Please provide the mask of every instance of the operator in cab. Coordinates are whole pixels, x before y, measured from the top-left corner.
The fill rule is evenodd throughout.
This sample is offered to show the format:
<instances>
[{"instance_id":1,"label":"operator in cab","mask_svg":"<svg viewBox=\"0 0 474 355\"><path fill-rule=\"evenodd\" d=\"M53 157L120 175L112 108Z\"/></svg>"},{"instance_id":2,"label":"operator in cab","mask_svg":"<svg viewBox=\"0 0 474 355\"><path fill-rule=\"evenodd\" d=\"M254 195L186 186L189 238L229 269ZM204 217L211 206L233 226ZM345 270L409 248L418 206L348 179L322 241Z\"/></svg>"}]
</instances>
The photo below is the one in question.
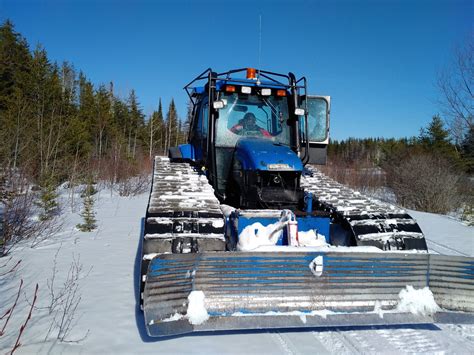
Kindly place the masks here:
<instances>
[{"instance_id":1,"label":"operator in cab","mask_svg":"<svg viewBox=\"0 0 474 355\"><path fill-rule=\"evenodd\" d=\"M240 121L229 130L235 134L242 135L247 135L256 136L260 135L266 137L273 137L266 129L260 127L256 122L256 117L253 113L249 112L244 115L244 116Z\"/></svg>"}]
</instances>

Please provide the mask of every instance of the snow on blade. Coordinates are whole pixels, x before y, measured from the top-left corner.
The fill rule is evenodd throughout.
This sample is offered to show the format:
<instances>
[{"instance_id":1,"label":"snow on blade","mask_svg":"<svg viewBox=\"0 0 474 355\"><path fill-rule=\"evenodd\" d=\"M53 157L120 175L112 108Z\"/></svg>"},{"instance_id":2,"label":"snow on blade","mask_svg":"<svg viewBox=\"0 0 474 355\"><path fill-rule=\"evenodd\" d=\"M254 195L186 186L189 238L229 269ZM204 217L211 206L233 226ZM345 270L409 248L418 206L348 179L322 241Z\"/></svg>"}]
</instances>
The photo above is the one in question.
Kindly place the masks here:
<instances>
[{"instance_id":1,"label":"snow on blade","mask_svg":"<svg viewBox=\"0 0 474 355\"><path fill-rule=\"evenodd\" d=\"M237 244L237 249L241 251L248 251L253 250L261 246L276 245L279 238L285 225L279 222L265 226L258 222L255 223L244 228L242 232L239 235L239 240Z\"/></svg>"},{"instance_id":2,"label":"snow on blade","mask_svg":"<svg viewBox=\"0 0 474 355\"><path fill-rule=\"evenodd\" d=\"M161 254L158 253L151 253L147 254L144 254L143 256L143 260L151 260L157 256Z\"/></svg>"},{"instance_id":3,"label":"snow on blade","mask_svg":"<svg viewBox=\"0 0 474 355\"><path fill-rule=\"evenodd\" d=\"M163 322L168 322L181 320L183 317L184 316L180 314L176 312L176 313L168 318L166 318L160 321Z\"/></svg>"},{"instance_id":4,"label":"snow on blade","mask_svg":"<svg viewBox=\"0 0 474 355\"><path fill-rule=\"evenodd\" d=\"M257 222L245 227L239 235L239 240L237 244L237 249L243 251L248 251L253 250L261 246L274 246L277 242L283 232L283 230L289 222L290 215L282 213L282 216L278 222L264 226L261 223Z\"/></svg>"},{"instance_id":5,"label":"snow on blade","mask_svg":"<svg viewBox=\"0 0 474 355\"><path fill-rule=\"evenodd\" d=\"M418 315L430 315L440 310L440 307L436 303L433 295L431 291L427 286L422 289L415 289L412 285L407 285L406 288L401 290L399 294L399 302L397 306L397 311L406 312Z\"/></svg>"},{"instance_id":6,"label":"snow on blade","mask_svg":"<svg viewBox=\"0 0 474 355\"><path fill-rule=\"evenodd\" d=\"M191 324L195 325L199 325L203 323L209 319L209 315L206 309L204 304L205 296L203 291L193 291L189 294L188 299L189 303L188 304L187 312L186 316Z\"/></svg>"},{"instance_id":7,"label":"snow on blade","mask_svg":"<svg viewBox=\"0 0 474 355\"><path fill-rule=\"evenodd\" d=\"M383 316L384 312L382 308L381 302L377 300L374 305L374 309L373 311L376 315L377 313L379 317L383 319Z\"/></svg>"},{"instance_id":8,"label":"snow on blade","mask_svg":"<svg viewBox=\"0 0 474 355\"><path fill-rule=\"evenodd\" d=\"M326 242L325 236L318 233L317 235L314 230L311 230L307 231L298 231L298 238L299 246L310 246L314 247L329 246Z\"/></svg>"}]
</instances>

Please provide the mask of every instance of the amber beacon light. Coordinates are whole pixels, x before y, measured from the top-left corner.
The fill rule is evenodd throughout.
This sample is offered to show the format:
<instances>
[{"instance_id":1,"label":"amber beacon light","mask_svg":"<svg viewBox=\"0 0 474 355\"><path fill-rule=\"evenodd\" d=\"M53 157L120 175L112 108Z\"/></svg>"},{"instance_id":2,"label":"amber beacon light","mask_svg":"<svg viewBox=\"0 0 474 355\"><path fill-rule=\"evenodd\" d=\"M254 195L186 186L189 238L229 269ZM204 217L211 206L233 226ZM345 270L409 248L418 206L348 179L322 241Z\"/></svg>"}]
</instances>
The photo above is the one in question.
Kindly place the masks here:
<instances>
[{"instance_id":1,"label":"amber beacon light","mask_svg":"<svg viewBox=\"0 0 474 355\"><path fill-rule=\"evenodd\" d=\"M247 68L247 79L256 79L256 69L254 68Z\"/></svg>"}]
</instances>

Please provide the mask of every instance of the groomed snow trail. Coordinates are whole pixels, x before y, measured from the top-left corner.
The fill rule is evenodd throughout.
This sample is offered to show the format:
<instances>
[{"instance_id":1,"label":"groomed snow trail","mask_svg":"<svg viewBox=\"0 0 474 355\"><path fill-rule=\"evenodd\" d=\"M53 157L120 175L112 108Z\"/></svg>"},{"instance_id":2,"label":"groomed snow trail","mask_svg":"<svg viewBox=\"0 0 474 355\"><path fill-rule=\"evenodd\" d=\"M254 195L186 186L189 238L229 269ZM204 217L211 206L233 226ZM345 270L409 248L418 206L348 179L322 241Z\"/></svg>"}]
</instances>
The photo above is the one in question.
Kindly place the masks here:
<instances>
[{"instance_id":1,"label":"groomed snow trail","mask_svg":"<svg viewBox=\"0 0 474 355\"><path fill-rule=\"evenodd\" d=\"M54 256L58 251L58 285L63 281L73 257L79 257L83 267L81 286L82 300L78 310L78 321L70 335L69 340L78 339L89 331L88 337L78 343L59 343L52 340L43 341L50 324L46 319L44 312L36 311L22 338L22 346L18 350L17 354L48 353L87 354L288 354L350 354L354 353L373 354L377 353L402 354L426 352L431 353L474 353L474 325L435 325L397 327L333 328L297 330L227 332L195 334L186 336L160 339L146 337L143 316L137 307L139 244L142 221L146 208L148 193L132 198L120 197L107 191L101 191L97 198L96 208L99 227L97 231L90 233L78 233L74 227L80 220L79 211L71 212L66 207L64 216L66 220L63 230L56 238L34 249L25 248L14 253L12 261L23 259L22 268L12 277L0 277L0 314L4 313L15 297L20 276L25 280L24 295L20 296L19 304L4 336L0 337L0 353L6 353L13 345L28 308L25 296L29 298L36 282L40 284L39 306L46 306L48 299L47 280L50 276ZM413 213L427 236L429 245L431 240L452 249L456 252L474 254L466 242L472 240L474 228L462 226L458 222L431 214Z\"/></svg>"}]
</instances>

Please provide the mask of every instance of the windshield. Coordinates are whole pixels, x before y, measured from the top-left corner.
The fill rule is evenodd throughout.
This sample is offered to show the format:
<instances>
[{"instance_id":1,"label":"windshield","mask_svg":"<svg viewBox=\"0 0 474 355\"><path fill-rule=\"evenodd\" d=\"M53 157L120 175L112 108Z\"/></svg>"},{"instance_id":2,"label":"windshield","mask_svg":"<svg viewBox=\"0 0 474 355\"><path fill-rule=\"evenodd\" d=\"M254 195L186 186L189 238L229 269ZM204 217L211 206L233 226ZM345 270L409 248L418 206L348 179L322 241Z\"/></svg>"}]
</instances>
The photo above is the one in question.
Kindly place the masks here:
<instances>
[{"instance_id":1,"label":"windshield","mask_svg":"<svg viewBox=\"0 0 474 355\"><path fill-rule=\"evenodd\" d=\"M244 136L249 137L259 137L286 145L290 145L290 139L289 126L287 125L288 115L288 104L287 97L260 96L250 95L241 95L234 93L229 94L225 93L219 98L227 100L226 106L219 110L219 119L217 120L216 143L219 146L223 146L227 147L234 146L240 137Z\"/></svg>"}]
</instances>

